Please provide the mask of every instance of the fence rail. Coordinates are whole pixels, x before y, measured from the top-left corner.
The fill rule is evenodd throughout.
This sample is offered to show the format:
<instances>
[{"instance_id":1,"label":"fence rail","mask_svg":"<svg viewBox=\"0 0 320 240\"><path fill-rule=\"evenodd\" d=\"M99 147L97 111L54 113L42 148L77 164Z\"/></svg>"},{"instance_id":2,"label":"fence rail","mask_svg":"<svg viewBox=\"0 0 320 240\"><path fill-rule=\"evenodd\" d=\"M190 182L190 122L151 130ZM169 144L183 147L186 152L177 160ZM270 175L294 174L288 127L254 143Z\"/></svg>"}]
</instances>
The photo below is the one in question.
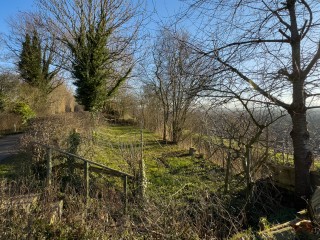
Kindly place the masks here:
<instances>
[{"instance_id":1,"label":"fence rail","mask_svg":"<svg viewBox=\"0 0 320 240\"><path fill-rule=\"evenodd\" d=\"M128 200L128 179L134 179L134 176L130 174L108 167L104 165L87 159L71 153L65 151L55 147L40 143L34 141L33 145L38 145L46 149L46 165L47 169L46 176L46 183L49 187L52 183L52 166L53 168L52 161L53 161L52 156L52 151L58 152L67 156L83 161L84 164L82 166L84 170L85 190L85 196L88 201L89 197L90 171L97 173L102 173L122 178L123 182L124 204L124 214L127 214ZM75 164L75 167L81 168L81 164Z\"/></svg>"}]
</instances>

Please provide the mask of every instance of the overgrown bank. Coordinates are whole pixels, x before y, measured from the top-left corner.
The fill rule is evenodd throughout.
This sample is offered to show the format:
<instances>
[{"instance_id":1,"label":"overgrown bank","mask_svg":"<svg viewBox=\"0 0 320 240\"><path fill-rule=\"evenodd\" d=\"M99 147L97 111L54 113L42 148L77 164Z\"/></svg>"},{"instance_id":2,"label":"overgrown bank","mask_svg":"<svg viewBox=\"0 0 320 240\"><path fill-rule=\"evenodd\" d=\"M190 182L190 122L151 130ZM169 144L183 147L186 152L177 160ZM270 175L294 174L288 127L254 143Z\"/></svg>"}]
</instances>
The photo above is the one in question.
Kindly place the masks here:
<instances>
[{"instance_id":1,"label":"overgrown bank","mask_svg":"<svg viewBox=\"0 0 320 240\"><path fill-rule=\"evenodd\" d=\"M176 145L165 144L153 133L131 126L105 125L102 118L94 121L90 116L78 115L63 115L53 118L35 120L22 141L25 147L24 160L16 159L21 164L16 173L21 184L6 181L1 198L28 193L41 193L38 205L31 209L32 213L21 219L6 210L1 210L6 218L6 224L2 224L2 232L7 234L7 239L14 238L37 237L51 239L71 238L84 239L138 239L142 238L153 239L219 239L228 238L244 229L258 229L259 220L262 216L269 222L281 221L279 214L292 218L292 211L280 206L281 193L267 181L259 181L254 185L250 197L244 187L244 179L242 175L235 175L230 182L230 192L224 193L225 170L198 154L191 156L188 149L183 149ZM113 168L124 171L139 177L141 153L145 163L147 185L145 199L139 198L138 183L130 183L129 215L124 216L122 209L123 199L121 183L115 178L97 174L91 174L90 202L88 206L83 196L83 170L76 170L72 173L56 168L53 188L44 190L45 165L43 161L45 155L40 149L31 147L30 142L37 141L68 150L72 147L70 141L74 132L74 128L78 128L77 135L81 138L76 152L82 156L102 163ZM49 203L62 200L64 204L61 220L50 225L50 217L44 214ZM55 163L61 162L68 163L68 159L55 155ZM20 225L19 231L11 231L14 225ZM26 230L29 225L34 231ZM282 214L278 213L283 209Z\"/></svg>"}]
</instances>

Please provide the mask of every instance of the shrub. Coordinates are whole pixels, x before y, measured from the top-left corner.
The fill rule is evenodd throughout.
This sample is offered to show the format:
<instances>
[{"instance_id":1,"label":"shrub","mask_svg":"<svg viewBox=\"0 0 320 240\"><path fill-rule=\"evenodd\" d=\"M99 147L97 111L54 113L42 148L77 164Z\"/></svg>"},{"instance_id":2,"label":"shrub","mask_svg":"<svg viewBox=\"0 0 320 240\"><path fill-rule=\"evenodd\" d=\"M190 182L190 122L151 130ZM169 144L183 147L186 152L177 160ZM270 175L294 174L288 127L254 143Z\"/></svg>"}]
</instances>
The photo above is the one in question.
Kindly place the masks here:
<instances>
[{"instance_id":1,"label":"shrub","mask_svg":"<svg viewBox=\"0 0 320 240\"><path fill-rule=\"evenodd\" d=\"M22 120L22 123L25 124L31 119L35 117L36 115L35 113L27 103L21 102L17 102L13 110L13 112L21 116Z\"/></svg>"}]
</instances>

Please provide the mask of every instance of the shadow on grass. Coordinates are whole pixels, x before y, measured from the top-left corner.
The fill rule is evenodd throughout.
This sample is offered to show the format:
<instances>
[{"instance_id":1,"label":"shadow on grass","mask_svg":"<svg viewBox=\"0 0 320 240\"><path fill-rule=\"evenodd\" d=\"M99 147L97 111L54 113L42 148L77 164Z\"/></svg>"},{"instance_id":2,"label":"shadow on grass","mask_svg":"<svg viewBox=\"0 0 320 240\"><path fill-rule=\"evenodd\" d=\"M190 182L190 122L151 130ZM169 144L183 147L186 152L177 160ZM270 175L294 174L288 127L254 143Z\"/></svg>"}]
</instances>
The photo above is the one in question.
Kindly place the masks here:
<instances>
[{"instance_id":1,"label":"shadow on grass","mask_svg":"<svg viewBox=\"0 0 320 240\"><path fill-rule=\"evenodd\" d=\"M8 157L2 160L0 164L0 178L4 178L15 179L19 177L20 176L28 174L30 170L30 164L31 162L30 157L26 154L21 152L21 153L16 154Z\"/></svg>"}]
</instances>

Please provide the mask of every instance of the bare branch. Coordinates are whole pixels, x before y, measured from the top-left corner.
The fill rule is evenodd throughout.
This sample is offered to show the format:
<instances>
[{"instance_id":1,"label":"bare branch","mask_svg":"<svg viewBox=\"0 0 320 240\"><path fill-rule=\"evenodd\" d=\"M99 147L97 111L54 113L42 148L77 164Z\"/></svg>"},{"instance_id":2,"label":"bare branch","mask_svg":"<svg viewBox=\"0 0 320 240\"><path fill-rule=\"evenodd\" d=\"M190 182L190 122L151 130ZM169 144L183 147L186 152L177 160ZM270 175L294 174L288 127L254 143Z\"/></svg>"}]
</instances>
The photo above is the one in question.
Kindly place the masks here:
<instances>
[{"instance_id":1,"label":"bare branch","mask_svg":"<svg viewBox=\"0 0 320 240\"><path fill-rule=\"evenodd\" d=\"M218 51L229 48L229 47L236 46L252 44L269 43L289 43L289 40L281 39L254 39L252 40L240 42L236 42L225 45L222 47L217 48L213 51ZM213 53L212 51L211 53Z\"/></svg>"},{"instance_id":2,"label":"bare branch","mask_svg":"<svg viewBox=\"0 0 320 240\"><path fill-rule=\"evenodd\" d=\"M283 24L286 28L290 29L291 28L290 24L289 24L283 20L283 18L279 15L278 11L285 9L283 8L277 10L273 10L264 2L266 1L262 1L266 8L273 14L278 18L279 22Z\"/></svg>"},{"instance_id":3,"label":"bare branch","mask_svg":"<svg viewBox=\"0 0 320 240\"><path fill-rule=\"evenodd\" d=\"M320 106L311 106L309 107L305 108L307 109L319 109L320 107Z\"/></svg>"},{"instance_id":4,"label":"bare branch","mask_svg":"<svg viewBox=\"0 0 320 240\"><path fill-rule=\"evenodd\" d=\"M307 9L309 13L309 21L306 20L304 25L301 30L301 39L303 39L309 31L313 23L313 13L309 5L310 4L307 4L305 0L301 0L301 2Z\"/></svg>"},{"instance_id":5,"label":"bare branch","mask_svg":"<svg viewBox=\"0 0 320 240\"><path fill-rule=\"evenodd\" d=\"M225 62L218 57L216 59L225 66L229 68L232 72L236 73L236 74L250 85L251 85L253 89L257 91L264 96L279 106L280 106L286 109L289 109L290 105L289 105L274 97L258 86L254 81L250 79L237 69L229 64Z\"/></svg>"},{"instance_id":6,"label":"bare branch","mask_svg":"<svg viewBox=\"0 0 320 240\"><path fill-rule=\"evenodd\" d=\"M317 52L316 52L311 60L303 72L304 77L308 77L307 76L310 72L314 66L318 61L320 58L320 43L319 41Z\"/></svg>"}]
</instances>

